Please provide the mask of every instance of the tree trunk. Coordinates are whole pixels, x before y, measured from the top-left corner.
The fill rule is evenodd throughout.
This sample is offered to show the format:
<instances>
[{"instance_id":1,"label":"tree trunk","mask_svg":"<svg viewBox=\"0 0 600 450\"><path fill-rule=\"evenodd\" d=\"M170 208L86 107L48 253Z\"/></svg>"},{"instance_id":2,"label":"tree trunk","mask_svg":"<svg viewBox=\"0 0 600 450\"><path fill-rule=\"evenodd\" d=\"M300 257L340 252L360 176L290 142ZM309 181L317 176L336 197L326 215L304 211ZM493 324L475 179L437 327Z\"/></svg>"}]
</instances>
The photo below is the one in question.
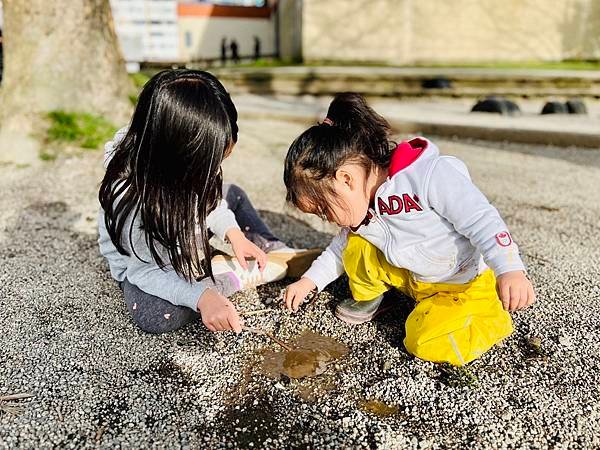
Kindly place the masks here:
<instances>
[{"instance_id":1,"label":"tree trunk","mask_svg":"<svg viewBox=\"0 0 600 450\"><path fill-rule=\"evenodd\" d=\"M34 129L40 113L57 110L88 112L105 117L120 125L127 115L131 107L128 97L132 88L118 44L108 0L4 0L4 31L4 71L0 95L0 124L5 128Z\"/></svg>"}]
</instances>

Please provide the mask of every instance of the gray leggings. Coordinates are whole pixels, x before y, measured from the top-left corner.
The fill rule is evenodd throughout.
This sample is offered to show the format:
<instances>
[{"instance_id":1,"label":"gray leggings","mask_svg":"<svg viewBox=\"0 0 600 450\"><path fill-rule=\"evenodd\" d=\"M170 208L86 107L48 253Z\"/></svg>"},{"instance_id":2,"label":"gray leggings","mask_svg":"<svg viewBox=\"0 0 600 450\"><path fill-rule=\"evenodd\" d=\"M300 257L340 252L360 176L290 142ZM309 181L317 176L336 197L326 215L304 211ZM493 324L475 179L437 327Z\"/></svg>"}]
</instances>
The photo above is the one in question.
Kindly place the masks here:
<instances>
[{"instance_id":1,"label":"gray leggings","mask_svg":"<svg viewBox=\"0 0 600 450\"><path fill-rule=\"evenodd\" d=\"M123 292L126 305L136 325L146 332L157 334L174 331L199 318L199 313L189 308L175 305L161 298L146 293L125 279L120 285ZM273 235L265 223L261 220L246 194L240 187L226 183L223 187L223 195L234 214L237 222L247 238L253 242L260 248L266 252L272 251L285 245ZM216 285L215 289L227 297L233 294L236 290L227 276L215 276Z\"/></svg>"}]
</instances>

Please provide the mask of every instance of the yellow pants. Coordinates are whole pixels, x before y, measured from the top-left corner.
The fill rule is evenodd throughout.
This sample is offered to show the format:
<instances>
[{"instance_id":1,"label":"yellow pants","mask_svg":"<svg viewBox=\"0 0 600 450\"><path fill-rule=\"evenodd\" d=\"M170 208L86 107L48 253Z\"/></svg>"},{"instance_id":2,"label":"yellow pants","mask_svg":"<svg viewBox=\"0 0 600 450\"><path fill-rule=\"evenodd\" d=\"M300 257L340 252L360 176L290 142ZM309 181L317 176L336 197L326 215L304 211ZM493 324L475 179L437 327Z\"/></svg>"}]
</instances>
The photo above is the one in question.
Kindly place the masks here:
<instances>
[{"instance_id":1,"label":"yellow pants","mask_svg":"<svg viewBox=\"0 0 600 450\"><path fill-rule=\"evenodd\" d=\"M415 281L408 270L395 267L388 263L382 252L362 237L350 233L343 257L344 268L349 278L350 289L356 301L366 301L371 300L393 288L415 299L417 303L415 308L408 317L405 325L406 333L404 344L408 352L421 359L436 362L447 362L454 365L461 366L479 357L497 343L512 333L513 329L510 315L503 308L496 291L494 274L490 269L466 284L427 283Z\"/></svg>"}]
</instances>

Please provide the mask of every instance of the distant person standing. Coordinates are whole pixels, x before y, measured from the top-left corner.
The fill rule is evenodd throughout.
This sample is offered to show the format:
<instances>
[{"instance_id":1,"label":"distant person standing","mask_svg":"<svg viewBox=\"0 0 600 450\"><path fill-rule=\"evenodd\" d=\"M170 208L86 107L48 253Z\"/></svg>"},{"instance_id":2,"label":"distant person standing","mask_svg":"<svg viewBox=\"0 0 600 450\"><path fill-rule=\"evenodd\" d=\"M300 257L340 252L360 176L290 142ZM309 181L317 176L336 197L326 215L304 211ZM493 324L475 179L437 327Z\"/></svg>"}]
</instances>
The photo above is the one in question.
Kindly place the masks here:
<instances>
[{"instance_id":1,"label":"distant person standing","mask_svg":"<svg viewBox=\"0 0 600 450\"><path fill-rule=\"evenodd\" d=\"M258 36L254 36L254 60L257 61L261 56L261 42L259 37Z\"/></svg>"},{"instance_id":2,"label":"distant person standing","mask_svg":"<svg viewBox=\"0 0 600 450\"><path fill-rule=\"evenodd\" d=\"M222 65L226 65L227 61L227 41L225 37L223 37L221 41L221 61Z\"/></svg>"},{"instance_id":3,"label":"distant person standing","mask_svg":"<svg viewBox=\"0 0 600 450\"><path fill-rule=\"evenodd\" d=\"M3 52L2 33L2 29L0 29L0 81L2 80L3 66Z\"/></svg>"},{"instance_id":4,"label":"distant person standing","mask_svg":"<svg viewBox=\"0 0 600 450\"><path fill-rule=\"evenodd\" d=\"M238 64L240 62L239 51L239 47L237 41L234 39L232 39L230 44L231 58L234 63L234 64Z\"/></svg>"}]
</instances>

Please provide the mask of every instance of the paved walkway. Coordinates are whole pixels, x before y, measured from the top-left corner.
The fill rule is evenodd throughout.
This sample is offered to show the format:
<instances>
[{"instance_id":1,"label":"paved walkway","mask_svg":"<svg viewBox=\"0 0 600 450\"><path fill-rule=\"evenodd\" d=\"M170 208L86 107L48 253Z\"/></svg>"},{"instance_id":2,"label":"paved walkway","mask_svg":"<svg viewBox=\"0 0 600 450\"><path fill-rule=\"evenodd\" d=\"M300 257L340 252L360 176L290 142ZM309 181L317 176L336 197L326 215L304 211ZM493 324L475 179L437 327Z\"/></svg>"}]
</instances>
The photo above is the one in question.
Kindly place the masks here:
<instances>
[{"instance_id":1,"label":"paved walkway","mask_svg":"<svg viewBox=\"0 0 600 450\"><path fill-rule=\"evenodd\" d=\"M391 121L398 131L408 133L423 133L501 141L514 141L540 145L580 146L600 148L600 101L586 100L589 115L539 115L545 101L538 100L516 100L523 114L518 116L502 116L498 114L482 113L470 113L475 101L466 99L444 100L406 100L378 99L370 102L374 109ZM305 96L300 99L294 97L239 94L234 97L241 113L249 116L271 118L284 118L305 123L323 120L332 97L321 97Z\"/></svg>"}]
</instances>

